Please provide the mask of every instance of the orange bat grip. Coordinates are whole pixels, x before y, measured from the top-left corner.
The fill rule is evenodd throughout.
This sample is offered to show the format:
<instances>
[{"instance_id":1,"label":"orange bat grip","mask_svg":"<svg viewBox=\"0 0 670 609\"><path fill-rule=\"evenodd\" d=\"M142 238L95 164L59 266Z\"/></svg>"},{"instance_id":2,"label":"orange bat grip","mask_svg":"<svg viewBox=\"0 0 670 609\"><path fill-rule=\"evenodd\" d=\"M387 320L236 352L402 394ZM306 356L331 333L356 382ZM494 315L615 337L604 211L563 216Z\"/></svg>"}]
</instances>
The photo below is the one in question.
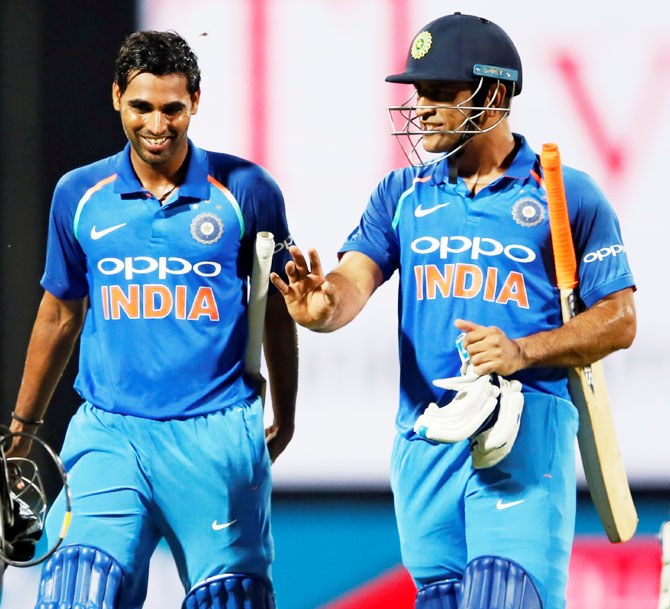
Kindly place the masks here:
<instances>
[{"instance_id":1,"label":"orange bat grip","mask_svg":"<svg viewBox=\"0 0 670 609\"><path fill-rule=\"evenodd\" d=\"M573 288L578 284L577 266L562 175L560 155L556 144L547 143L543 145L540 160L543 171L550 221L550 226L557 278L557 284L560 289Z\"/></svg>"}]
</instances>

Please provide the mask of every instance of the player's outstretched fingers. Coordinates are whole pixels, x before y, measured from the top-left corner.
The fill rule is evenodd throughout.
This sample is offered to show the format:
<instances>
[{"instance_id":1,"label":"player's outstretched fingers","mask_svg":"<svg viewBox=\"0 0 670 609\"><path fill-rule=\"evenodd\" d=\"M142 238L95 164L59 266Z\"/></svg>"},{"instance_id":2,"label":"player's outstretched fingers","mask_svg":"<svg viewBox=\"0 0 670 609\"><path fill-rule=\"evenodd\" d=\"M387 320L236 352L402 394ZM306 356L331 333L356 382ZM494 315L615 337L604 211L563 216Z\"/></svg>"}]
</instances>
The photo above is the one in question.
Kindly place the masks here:
<instances>
[{"instance_id":1,"label":"player's outstretched fingers","mask_svg":"<svg viewBox=\"0 0 670 609\"><path fill-rule=\"evenodd\" d=\"M304 278L309 272L308 264L301 250L294 246L290 246L290 252L294 260L295 272L297 278L300 279ZM288 262L287 265L292 263Z\"/></svg>"},{"instance_id":2,"label":"player's outstretched fingers","mask_svg":"<svg viewBox=\"0 0 670 609\"><path fill-rule=\"evenodd\" d=\"M284 296L288 295L290 291L289 287L278 274L272 272L270 275L270 279L273 284L280 292Z\"/></svg>"},{"instance_id":3,"label":"player's outstretched fingers","mask_svg":"<svg viewBox=\"0 0 670 609\"><path fill-rule=\"evenodd\" d=\"M319 255L315 249L309 249L308 254L310 259L311 269L312 274L320 276L324 276L324 275Z\"/></svg>"},{"instance_id":4,"label":"player's outstretched fingers","mask_svg":"<svg viewBox=\"0 0 670 609\"><path fill-rule=\"evenodd\" d=\"M295 262L293 261L288 261L285 266L285 271L289 280L291 284L298 282L300 279Z\"/></svg>"}]
</instances>

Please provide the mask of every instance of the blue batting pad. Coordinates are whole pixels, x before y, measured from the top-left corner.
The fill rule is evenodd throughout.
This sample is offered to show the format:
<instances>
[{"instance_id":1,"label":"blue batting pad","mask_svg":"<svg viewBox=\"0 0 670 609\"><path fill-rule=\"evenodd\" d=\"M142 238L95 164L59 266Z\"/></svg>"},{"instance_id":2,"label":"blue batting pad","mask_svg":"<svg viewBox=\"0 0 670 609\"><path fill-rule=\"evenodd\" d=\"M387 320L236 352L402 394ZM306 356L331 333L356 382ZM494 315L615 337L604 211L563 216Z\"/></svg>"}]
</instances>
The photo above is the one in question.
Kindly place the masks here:
<instances>
[{"instance_id":1,"label":"blue batting pad","mask_svg":"<svg viewBox=\"0 0 670 609\"><path fill-rule=\"evenodd\" d=\"M461 609L497 609L503 607L507 609L542 609L543 604L538 591L531 577L519 564L504 558L493 556L483 556L475 559L469 563L465 571L462 588Z\"/></svg>"},{"instance_id":2,"label":"blue batting pad","mask_svg":"<svg viewBox=\"0 0 670 609\"><path fill-rule=\"evenodd\" d=\"M418 590L416 598L415 609L458 609L459 600L461 596L461 591L462 585L460 580L451 580L439 581L422 587Z\"/></svg>"},{"instance_id":3,"label":"blue batting pad","mask_svg":"<svg viewBox=\"0 0 670 609\"><path fill-rule=\"evenodd\" d=\"M244 574L227 574L208 579L194 587L184 599L182 609L276 609L273 590L268 581L263 578Z\"/></svg>"},{"instance_id":4,"label":"blue batting pad","mask_svg":"<svg viewBox=\"0 0 670 609\"><path fill-rule=\"evenodd\" d=\"M120 584L123 578L123 572L114 558L94 547L71 545L57 550L46 562L42 572L36 609L72 609L76 607L84 607L94 609L115 609Z\"/></svg>"}]
</instances>

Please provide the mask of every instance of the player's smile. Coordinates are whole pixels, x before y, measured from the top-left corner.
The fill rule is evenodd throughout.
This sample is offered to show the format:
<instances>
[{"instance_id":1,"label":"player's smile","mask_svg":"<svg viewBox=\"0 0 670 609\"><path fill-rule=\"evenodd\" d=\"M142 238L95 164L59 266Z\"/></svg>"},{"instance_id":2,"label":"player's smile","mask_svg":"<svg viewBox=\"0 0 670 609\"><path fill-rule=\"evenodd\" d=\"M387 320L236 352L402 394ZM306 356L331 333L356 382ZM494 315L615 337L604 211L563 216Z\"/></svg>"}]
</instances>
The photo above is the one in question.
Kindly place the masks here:
<instances>
[{"instance_id":1,"label":"player's smile","mask_svg":"<svg viewBox=\"0 0 670 609\"><path fill-rule=\"evenodd\" d=\"M443 128L442 123L430 122L425 121L421 121L421 126L424 131L440 130Z\"/></svg>"},{"instance_id":2,"label":"player's smile","mask_svg":"<svg viewBox=\"0 0 670 609\"><path fill-rule=\"evenodd\" d=\"M142 135L141 136L147 144L149 148L154 149L160 149L164 147L168 140L168 136L157 137Z\"/></svg>"},{"instance_id":3,"label":"player's smile","mask_svg":"<svg viewBox=\"0 0 670 609\"><path fill-rule=\"evenodd\" d=\"M442 133L426 133L423 137L423 144L425 149L429 152L445 152L450 150L457 144L460 139L460 135L447 132L451 127L441 122L438 123L425 121L421 120L421 127L423 131L445 131Z\"/></svg>"},{"instance_id":4,"label":"player's smile","mask_svg":"<svg viewBox=\"0 0 670 609\"><path fill-rule=\"evenodd\" d=\"M148 152L155 158L167 151L173 138L169 136L163 136L159 137L151 135L140 135L139 138Z\"/></svg>"}]
</instances>

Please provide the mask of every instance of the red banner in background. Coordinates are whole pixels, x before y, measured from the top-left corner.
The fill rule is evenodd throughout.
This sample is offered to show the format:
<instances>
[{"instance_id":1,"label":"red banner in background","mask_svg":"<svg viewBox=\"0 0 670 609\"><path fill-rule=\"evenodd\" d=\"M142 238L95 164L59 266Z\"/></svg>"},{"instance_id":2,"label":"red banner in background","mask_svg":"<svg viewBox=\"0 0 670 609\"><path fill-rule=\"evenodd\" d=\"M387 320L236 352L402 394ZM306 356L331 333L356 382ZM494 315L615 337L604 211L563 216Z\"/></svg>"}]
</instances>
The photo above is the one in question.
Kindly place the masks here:
<instances>
[{"instance_id":1,"label":"red banner in background","mask_svg":"<svg viewBox=\"0 0 670 609\"><path fill-rule=\"evenodd\" d=\"M392 609L409 609L413 607L416 591L413 581L404 567L398 567L382 574L370 582L339 598L318 609L373 609L377 608Z\"/></svg>"},{"instance_id":2,"label":"red banner in background","mask_svg":"<svg viewBox=\"0 0 670 609\"><path fill-rule=\"evenodd\" d=\"M659 542L654 536L632 540L623 544L610 544L607 540L582 538L575 542L569 570L567 609L657 609L660 585L661 555L661 547Z\"/></svg>"},{"instance_id":3,"label":"red banner in background","mask_svg":"<svg viewBox=\"0 0 670 609\"><path fill-rule=\"evenodd\" d=\"M657 609L658 602L661 560L661 551L659 542L653 536L620 544L613 544L599 538L580 538L575 541L570 564L567 598L567 609ZM407 571L402 566L382 574L367 584L319 609L409 609L413 608L416 589Z\"/></svg>"}]
</instances>

